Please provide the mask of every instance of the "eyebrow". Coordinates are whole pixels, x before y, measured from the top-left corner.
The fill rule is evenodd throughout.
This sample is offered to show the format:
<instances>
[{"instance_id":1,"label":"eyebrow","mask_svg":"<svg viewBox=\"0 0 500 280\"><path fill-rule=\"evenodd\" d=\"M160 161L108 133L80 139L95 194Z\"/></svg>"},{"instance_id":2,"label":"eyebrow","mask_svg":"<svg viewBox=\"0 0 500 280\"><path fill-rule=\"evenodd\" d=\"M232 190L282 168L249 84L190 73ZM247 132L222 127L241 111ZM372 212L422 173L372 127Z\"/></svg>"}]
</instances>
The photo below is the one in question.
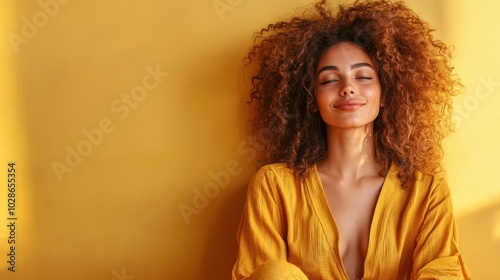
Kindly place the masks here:
<instances>
[{"instance_id":1,"label":"eyebrow","mask_svg":"<svg viewBox=\"0 0 500 280\"><path fill-rule=\"evenodd\" d=\"M318 76L321 72L326 71L339 71L339 68L336 66L332 65L328 65L323 67L317 72L316 76ZM372 65L368 63L364 62L359 62L361 63L356 63L350 66L351 71L352 70L363 67L368 67L374 69Z\"/></svg>"}]
</instances>

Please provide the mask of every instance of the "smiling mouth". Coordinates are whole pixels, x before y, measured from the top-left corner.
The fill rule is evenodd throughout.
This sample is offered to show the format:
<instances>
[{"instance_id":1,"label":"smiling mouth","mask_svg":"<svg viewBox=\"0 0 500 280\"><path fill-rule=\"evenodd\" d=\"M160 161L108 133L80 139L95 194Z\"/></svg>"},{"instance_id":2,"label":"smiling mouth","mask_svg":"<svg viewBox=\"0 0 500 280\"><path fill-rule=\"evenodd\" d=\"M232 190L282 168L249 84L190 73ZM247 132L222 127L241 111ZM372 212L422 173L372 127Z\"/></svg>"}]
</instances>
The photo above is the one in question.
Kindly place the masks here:
<instances>
[{"instance_id":1,"label":"smiling mouth","mask_svg":"<svg viewBox=\"0 0 500 280\"><path fill-rule=\"evenodd\" d=\"M333 107L340 110L350 111L351 110L355 110L365 105L365 103L357 101L342 101L344 102L340 102L334 105Z\"/></svg>"}]
</instances>

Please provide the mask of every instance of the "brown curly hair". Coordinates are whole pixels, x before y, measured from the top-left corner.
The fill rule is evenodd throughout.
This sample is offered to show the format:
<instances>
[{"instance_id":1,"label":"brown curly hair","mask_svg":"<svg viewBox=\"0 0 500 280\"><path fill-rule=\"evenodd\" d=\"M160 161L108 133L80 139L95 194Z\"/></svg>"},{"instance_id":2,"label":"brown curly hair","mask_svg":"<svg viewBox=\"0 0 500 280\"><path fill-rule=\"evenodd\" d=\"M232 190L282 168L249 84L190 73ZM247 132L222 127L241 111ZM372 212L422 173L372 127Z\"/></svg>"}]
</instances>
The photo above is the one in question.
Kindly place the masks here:
<instances>
[{"instance_id":1,"label":"brown curly hair","mask_svg":"<svg viewBox=\"0 0 500 280\"><path fill-rule=\"evenodd\" d=\"M457 94L461 85L449 63L451 52L449 47L432 36L433 30L402 2L380 1L355 1L352 5L333 8L324 0L315 4L313 9L303 12L302 16L268 25L254 35L254 44L246 58L248 63L257 67L253 77L249 103L254 106L254 131L265 145L262 156L263 164L285 162L298 177L304 177L309 167L326 156L326 126L316 108L314 95L316 67L321 56L328 47L340 42L350 42L362 47L371 58L379 75L384 105L374 123L375 157L384 168L385 175L392 161L399 166L399 179L405 184L412 179L417 170L434 174L441 171L442 148L441 141L452 128L451 118L452 96Z\"/></svg>"}]
</instances>

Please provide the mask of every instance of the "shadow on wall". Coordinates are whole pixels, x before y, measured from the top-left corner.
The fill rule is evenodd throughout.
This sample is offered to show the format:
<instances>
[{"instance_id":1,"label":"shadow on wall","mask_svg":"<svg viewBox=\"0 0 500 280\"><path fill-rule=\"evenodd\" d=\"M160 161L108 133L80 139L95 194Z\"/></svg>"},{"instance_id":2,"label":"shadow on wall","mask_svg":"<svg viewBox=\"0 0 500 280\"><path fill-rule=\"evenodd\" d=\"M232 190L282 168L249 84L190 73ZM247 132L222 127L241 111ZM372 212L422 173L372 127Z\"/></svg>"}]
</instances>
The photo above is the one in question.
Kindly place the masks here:
<instances>
[{"instance_id":1,"label":"shadow on wall","mask_svg":"<svg viewBox=\"0 0 500 280\"><path fill-rule=\"evenodd\" d=\"M465 261L474 279L500 279L500 271L493 266L500 264L500 201L473 213L457 219L458 228L460 236L460 248L464 256Z\"/></svg>"},{"instance_id":2,"label":"shadow on wall","mask_svg":"<svg viewBox=\"0 0 500 280\"><path fill-rule=\"evenodd\" d=\"M208 229L206 237L203 258L201 269L201 273L199 279L231 279L231 271L236 259L237 249L236 236L245 200L247 187L241 186L234 186L235 191L226 197L224 197L225 200L221 202L222 206L218 213L214 213L213 222Z\"/></svg>"}]
</instances>

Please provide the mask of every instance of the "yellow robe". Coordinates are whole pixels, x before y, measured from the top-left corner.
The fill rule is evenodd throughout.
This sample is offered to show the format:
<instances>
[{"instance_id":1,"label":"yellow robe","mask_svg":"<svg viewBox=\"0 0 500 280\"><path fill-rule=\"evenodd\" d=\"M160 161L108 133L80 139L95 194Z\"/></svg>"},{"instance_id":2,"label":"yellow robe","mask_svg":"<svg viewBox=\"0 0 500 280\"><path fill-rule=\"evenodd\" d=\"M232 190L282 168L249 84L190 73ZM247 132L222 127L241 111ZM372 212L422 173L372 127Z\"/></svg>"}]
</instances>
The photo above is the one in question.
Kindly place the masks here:
<instances>
[{"instance_id":1,"label":"yellow robe","mask_svg":"<svg viewBox=\"0 0 500 280\"><path fill-rule=\"evenodd\" d=\"M312 166L308 175L302 182L295 179L291 170L283 164L273 164L262 167L253 177L249 185L246 202L237 237L239 249L237 259L232 272L232 279L251 279L256 270L262 276L264 264L280 260L300 269L310 280L317 279L347 280L348 277L343 266L339 250L339 233L327 201L316 166ZM386 176L376 206L370 229L368 249L364 265L364 279L402 280L407 279L471 279L458 248L457 241L457 234L449 189L443 177L416 172L416 181L408 189L403 189L397 176L398 168L393 163Z\"/></svg>"}]
</instances>

